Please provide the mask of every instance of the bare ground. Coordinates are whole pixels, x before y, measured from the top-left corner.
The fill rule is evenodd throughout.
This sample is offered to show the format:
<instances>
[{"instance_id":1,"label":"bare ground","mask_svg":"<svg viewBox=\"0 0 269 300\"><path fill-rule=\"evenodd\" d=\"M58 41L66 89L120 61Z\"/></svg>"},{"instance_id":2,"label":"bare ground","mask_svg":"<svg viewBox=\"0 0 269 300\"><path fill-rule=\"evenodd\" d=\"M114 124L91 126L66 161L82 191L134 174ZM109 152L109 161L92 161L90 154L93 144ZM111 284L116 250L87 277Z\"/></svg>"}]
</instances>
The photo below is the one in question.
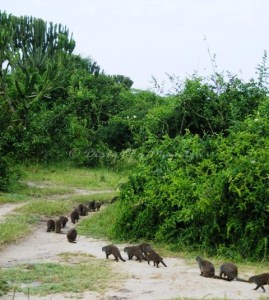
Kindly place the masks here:
<instances>
[{"instance_id":1,"label":"bare ground","mask_svg":"<svg viewBox=\"0 0 269 300\"><path fill-rule=\"evenodd\" d=\"M49 300L60 299L87 299L91 300L110 299L142 299L140 300L170 299L174 298L181 299L245 299L249 299L253 300L260 299L269 299L269 291L263 293L261 289L254 291L255 285L235 281L229 282L223 280L204 278L199 275L198 267L194 260L193 265L187 264L183 257L173 258L165 257L164 260L168 267L161 266L157 268L144 262L140 263L134 260L123 262L113 262L117 271L127 275L125 280L110 288L103 294L87 291L81 294L66 293L43 296L30 296L19 293L16 293L14 298L12 292L0 298L4 300L12 299L26 299L37 300L44 299ZM13 244L6 246L0 253L0 268L7 268L25 263L29 264L59 261L59 254L67 252L72 253L82 253L94 255L98 259L105 259L105 254L101 250L102 246L106 245L110 241L98 240L82 236L78 236L76 244L68 243L65 234L46 233L46 223L42 222L34 227L31 235ZM13 204L4 204L0 209L2 217L4 217L3 211L10 213L17 206ZM73 226L69 221L66 228L64 228L63 233ZM240 274L240 277L246 278L254 274ZM118 245L121 251L126 245ZM122 252L124 257L126 257L126 253Z\"/></svg>"}]
</instances>

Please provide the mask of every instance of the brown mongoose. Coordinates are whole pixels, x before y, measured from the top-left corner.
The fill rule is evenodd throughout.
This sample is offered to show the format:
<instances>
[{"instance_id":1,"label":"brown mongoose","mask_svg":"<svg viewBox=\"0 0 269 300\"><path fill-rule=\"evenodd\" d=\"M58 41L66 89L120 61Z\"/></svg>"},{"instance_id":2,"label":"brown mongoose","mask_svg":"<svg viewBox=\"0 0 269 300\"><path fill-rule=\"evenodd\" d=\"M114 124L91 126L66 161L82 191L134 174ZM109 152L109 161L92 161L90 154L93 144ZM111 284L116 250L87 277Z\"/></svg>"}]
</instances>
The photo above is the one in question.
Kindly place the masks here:
<instances>
[{"instance_id":1,"label":"brown mongoose","mask_svg":"<svg viewBox=\"0 0 269 300\"><path fill-rule=\"evenodd\" d=\"M220 267L220 275L218 276L222 277L222 275L228 279L230 281L234 280L238 275L238 269L236 265L232 263L226 262L228 263L223 263Z\"/></svg>"},{"instance_id":2,"label":"brown mongoose","mask_svg":"<svg viewBox=\"0 0 269 300\"><path fill-rule=\"evenodd\" d=\"M139 246L128 246L124 248L124 252L126 252L128 256L128 258L130 261L133 257L134 256L141 262L143 258L143 260L147 260L143 253L142 252L138 247Z\"/></svg>"},{"instance_id":3,"label":"brown mongoose","mask_svg":"<svg viewBox=\"0 0 269 300\"><path fill-rule=\"evenodd\" d=\"M222 280L230 281L227 278L223 277L222 277L215 275L215 269L213 263L209 262L211 261L206 260L199 256L196 257L196 261L197 261L201 272L200 276L206 277L209 278L224 279Z\"/></svg>"},{"instance_id":4,"label":"brown mongoose","mask_svg":"<svg viewBox=\"0 0 269 300\"><path fill-rule=\"evenodd\" d=\"M118 196L114 196L111 200L110 202L111 204L117 201L119 197Z\"/></svg>"},{"instance_id":5,"label":"brown mongoose","mask_svg":"<svg viewBox=\"0 0 269 300\"><path fill-rule=\"evenodd\" d=\"M79 219L79 214L78 210L74 209L71 214L70 216L71 220L71 221L74 225Z\"/></svg>"},{"instance_id":6,"label":"brown mongoose","mask_svg":"<svg viewBox=\"0 0 269 300\"><path fill-rule=\"evenodd\" d=\"M77 230L74 228L72 228L68 230L67 233L67 238L69 242L74 243L75 243L75 241L77 237Z\"/></svg>"},{"instance_id":7,"label":"brown mongoose","mask_svg":"<svg viewBox=\"0 0 269 300\"><path fill-rule=\"evenodd\" d=\"M151 245L148 243L142 243L138 245L138 247L142 252L145 256L146 256L148 252L151 248Z\"/></svg>"},{"instance_id":8,"label":"brown mongoose","mask_svg":"<svg viewBox=\"0 0 269 300\"><path fill-rule=\"evenodd\" d=\"M122 257L120 253L120 251L117 246L113 245L108 245L103 247L102 246L102 251L106 253L106 258L108 259L111 254L114 256L116 261L118 261L118 259L120 259L125 262L125 261Z\"/></svg>"},{"instance_id":9,"label":"brown mongoose","mask_svg":"<svg viewBox=\"0 0 269 300\"><path fill-rule=\"evenodd\" d=\"M79 204L78 207L79 214L80 216L84 216L88 215L88 211L89 211L87 207L85 205L81 204Z\"/></svg>"},{"instance_id":10,"label":"brown mongoose","mask_svg":"<svg viewBox=\"0 0 269 300\"><path fill-rule=\"evenodd\" d=\"M55 232L57 233L61 233L62 223L61 219L59 219L55 221Z\"/></svg>"},{"instance_id":11,"label":"brown mongoose","mask_svg":"<svg viewBox=\"0 0 269 300\"><path fill-rule=\"evenodd\" d=\"M250 283L254 283L257 284L256 288L253 289L256 290L260 287L264 290L262 291L265 292L265 290L264 285L269 284L269 273L263 273L261 274L249 277L249 281Z\"/></svg>"},{"instance_id":12,"label":"brown mongoose","mask_svg":"<svg viewBox=\"0 0 269 300\"><path fill-rule=\"evenodd\" d=\"M88 203L88 207L90 212L92 211L95 212L95 200L93 200Z\"/></svg>"},{"instance_id":13,"label":"brown mongoose","mask_svg":"<svg viewBox=\"0 0 269 300\"><path fill-rule=\"evenodd\" d=\"M154 262L154 266L156 265L157 268L159 268L159 263L162 263L166 268L167 266L164 262L162 257L152 249L149 249L146 256L147 258L148 263L149 265L151 260L152 261Z\"/></svg>"},{"instance_id":14,"label":"brown mongoose","mask_svg":"<svg viewBox=\"0 0 269 300\"><path fill-rule=\"evenodd\" d=\"M64 216L62 216L60 217L62 224L62 228L64 228L65 227L67 222L68 222L68 218Z\"/></svg>"},{"instance_id":15,"label":"brown mongoose","mask_svg":"<svg viewBox=\"0 0 269 300\"><path fill-rule=\"evenodd\" d=\"M238 269L236 265L235 264L228 262L224 262L220 267L220 277L222 277L222 275L228 279L229 281L233 281L234 280L244 282L248 282L248 280L245 280L238 277Z\"/></svg>"},{"instance_id":16,"label":"brown mongoose","mask_svg":"<svg viewBox=\"0 0 269 300\"><path fill-rule=\"evenodd\" d=\"M54 231L55 231L55 221L51 219L47 221L47 232Z\"/></svg>"},{"instance_id":17,"label":"brown mongoose","mask_svg":"<svg viewBox=\"0 0 269 300\"><path fill-rule=\"evenodd\" d=\"M95 211L100 211L101 205L104 203L102 202L95 202Z\"/></svg>"}]
</instances>

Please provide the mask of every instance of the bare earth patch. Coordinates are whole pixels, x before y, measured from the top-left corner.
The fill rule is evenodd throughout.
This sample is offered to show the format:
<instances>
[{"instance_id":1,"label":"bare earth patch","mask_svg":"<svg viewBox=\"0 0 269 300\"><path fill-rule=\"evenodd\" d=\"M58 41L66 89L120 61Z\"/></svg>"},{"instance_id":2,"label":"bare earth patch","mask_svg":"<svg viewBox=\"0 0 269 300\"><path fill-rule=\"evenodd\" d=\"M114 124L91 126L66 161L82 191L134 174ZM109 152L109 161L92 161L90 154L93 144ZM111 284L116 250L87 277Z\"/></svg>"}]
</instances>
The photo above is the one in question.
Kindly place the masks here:
<instances>
[{"instance_id":1,"label":"bare earth patch","mask_svg":"<svg viewBox=\"0 0 269 300\"><path fill-rule=\"evenodd\" d=\"M16 294L14 299L26 299L37 300L44 299L48 300L59 299L87 299L91 300L104 299L139 299L143 300L168 299L176 298L181 299L226 299L243 300L269 299L269 290L264 293L260 290L254 292L255 285L251 284L233 281L229 282L223 280L204 278L199 275L199 270L194 258L193 265L186 264L185 260L182 257L174 258L165 257L164 260L168 267L161 266L158 268L154 267L152 261L150 266L145 261L140 263L134 260L123 262L114 262L114 270L127 275L125 280L110 288L106 291L104 295L94 292L87 291L81 294L67 293L42 296L30 296L19 293ZM82 236L78 236L76 244L68 243L65 233L70 228L74 226L69 221L66 228L63 229L63 234L57 234L53 232L46 233L46 222L42 222L34 227L31 235L16 243L6 246L0 254L0 268L7 268L15 266L18 264L28 264L50 262L60 262L60 253L80 253L93 255L98 259L105 260L105 254L101 250L103 246L108 244L110 241L98 240ZM1 207L1 215L11 212L18 204L8 204ZM3 300L12 299L13 295L11 291L10 293L2 297ZM127 245L118 245L122 252L122 256L126 259L126 255L122 250ZM247 278L253 274L240 274L240 277Z\"/></svg>"},{"instance_id":2,"label":"bare earth patch","mask_svg":"<svg viewBox=\"0 0 269 300\"><path fill-rule=\"evenodd\" d=\"M20 207L24 205L25 205L25 201L24 203L9 203L1 204L0 207L0 222L4 220L8 214L11 214L15 209Z\"/></svg>"}]
</instances>

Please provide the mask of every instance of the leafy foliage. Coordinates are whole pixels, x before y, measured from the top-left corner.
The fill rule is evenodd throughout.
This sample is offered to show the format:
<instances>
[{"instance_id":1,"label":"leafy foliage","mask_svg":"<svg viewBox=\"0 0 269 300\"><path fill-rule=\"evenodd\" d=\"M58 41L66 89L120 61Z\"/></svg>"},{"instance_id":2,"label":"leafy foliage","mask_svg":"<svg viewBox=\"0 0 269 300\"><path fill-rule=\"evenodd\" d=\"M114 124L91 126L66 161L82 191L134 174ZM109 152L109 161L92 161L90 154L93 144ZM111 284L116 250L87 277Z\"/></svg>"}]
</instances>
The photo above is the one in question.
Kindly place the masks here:
<instances>
[{"instance_id":1,"label":"leafy foliage","mask_svg":"<svg viewBox=\"0 0 269 300\"><path fill-rule=\"evenodd\" d=\"M201 136L188 130L184 134L175 137L163 136L162 140L153 140L143 147L138 166L122 189L118 203L114 232L115 236L127 239L139 239L144 238L168 242L198 249L213 253L237 255L259 260L267 258L268 252L268 200L269 192L268 185L269 163L268 148L269 144L268 107L268 99L262 96L259 102L253 106L252 116L245 115L245 107L237 111L236 116L244 115L243 121L233 120L234 125L225 131L225 135L211 135L209 131ZM262 90L252 94L263 94Z\"/></svg>"}]
</instances>

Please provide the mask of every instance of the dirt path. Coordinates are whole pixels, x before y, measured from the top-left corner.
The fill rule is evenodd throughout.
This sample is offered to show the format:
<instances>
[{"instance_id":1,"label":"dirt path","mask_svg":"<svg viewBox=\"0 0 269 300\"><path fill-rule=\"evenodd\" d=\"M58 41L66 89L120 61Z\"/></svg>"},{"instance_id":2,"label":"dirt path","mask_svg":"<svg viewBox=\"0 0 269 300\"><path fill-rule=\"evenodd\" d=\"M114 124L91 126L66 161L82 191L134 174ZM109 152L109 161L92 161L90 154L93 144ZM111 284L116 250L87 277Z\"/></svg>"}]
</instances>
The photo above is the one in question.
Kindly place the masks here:
<instances>
[{"instance_id":1,"label":"dirt path","mask_svg":"<svg viewBox=\"0 0 269 300\"><path fill-rule=\"evenodd\" d=\"M25 205L25 201L24 203L9 203L1 204L0 207L0 222L1 222L5 219L7 215L12 213L15 209L20 207L24 205Z\"/></svg>"},{"instance_id":2,"label":"dirt path","mask_svg":"<svg viewBox=\"0 0 269 300\"><path fill-rule=\"evenodd\" d=\"M140 263L136 261L115 262L115 267L118 272L122 272L129 275L119 288L108 290L103 296L97 293L87 292L79 295L75 294L65 294L49 295L45 297L30 296L30 300L37 300L44 299L49 300L60 299L87 299L91 300L104 299L134 299L149 300L178 298L199 299L231 299L235 300L246 299L256 300L261 299L269 299L269 290L264 293L260 290L254 292L255 285L238 282L228 282L221 280L204 278L199 275L199 271L194 259L193 265L187 265L183 258L169 258L165 257L164 260L168 267L161 266L157 268L144 262ZM45 222L38 225L34 228L33 233L22 241L7 246L0 254L0 267L5 268L24 263L31 263L58 262L60 253L68 252L75 253L84 253L93 255L98 259L105 259L104 254L100 249L109 242L106 241L93 239L82 236L78 236L76 245L67 242L65 234L47 233ZM15 299L29 299L27 295L16 293ZM1 298L4 300L12 299L12 292ZM73 226L69 221L63 232L65 233L69 228ZM254 274L239 274L245 277ZM121 251L125 245L118 245ZM122 256L126 257L125 252Z\"/></svg>"}]
</instances>

